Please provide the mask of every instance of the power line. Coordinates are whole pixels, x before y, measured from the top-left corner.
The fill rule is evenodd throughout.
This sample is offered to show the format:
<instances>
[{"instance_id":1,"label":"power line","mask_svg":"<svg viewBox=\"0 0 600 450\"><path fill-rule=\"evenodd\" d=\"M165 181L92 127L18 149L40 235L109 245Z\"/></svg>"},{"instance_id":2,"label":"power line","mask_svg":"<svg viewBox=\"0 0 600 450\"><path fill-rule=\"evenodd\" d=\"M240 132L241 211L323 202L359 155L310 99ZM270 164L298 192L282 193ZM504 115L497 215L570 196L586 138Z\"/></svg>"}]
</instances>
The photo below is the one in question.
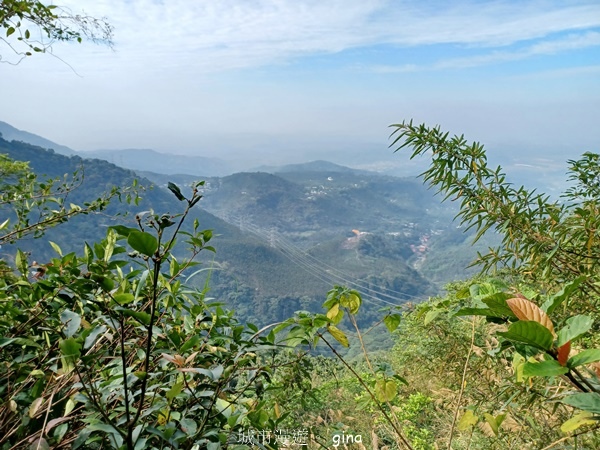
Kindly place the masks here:
<instances>
[{"instance_id":1,"label":"power line","mask_svg":"<svg viewBox=\"0 0 600 450\"><path fill-rule=\"evenodd\" d=\"M320 280L332 284L344 284L363 292L363 296L371 299L381 304L400 306L400 304L385 300L379 297L385 297L401 303L407 300L406 298L400 298L382 291L382 289L406 297L416 299L420 299L419 297L409 294L396 291L386 288L377 289L361 285L364 281L355 281L351 279L353 275L349 275L323 262L311 255L303 251L283 238L279 233L275 234L271 233L271 242L276 243L280 251L289 259ZM244 225L244 229L263 240L265 239L265 231L247 222ZM324 271L324 266L330 269Z\"/></svg>"}]
</instances>

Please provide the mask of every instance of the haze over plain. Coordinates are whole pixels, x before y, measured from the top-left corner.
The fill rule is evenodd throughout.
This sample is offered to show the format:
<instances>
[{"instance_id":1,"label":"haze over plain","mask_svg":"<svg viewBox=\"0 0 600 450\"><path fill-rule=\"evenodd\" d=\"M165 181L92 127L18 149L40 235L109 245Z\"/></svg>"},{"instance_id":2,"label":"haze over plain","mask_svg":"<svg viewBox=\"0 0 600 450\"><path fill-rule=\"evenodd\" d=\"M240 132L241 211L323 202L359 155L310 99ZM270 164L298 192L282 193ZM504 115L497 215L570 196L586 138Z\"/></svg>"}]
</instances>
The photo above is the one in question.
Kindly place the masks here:
<instances>
[{"instance_id":1,"label":"haze over plain","mask_svg":"<svg viewBox=\"0 0 600 450\"><path fill-rule=\"evenodd\" d=\"M57 58L47 55L30 57L16 66L0 64L3 104L1 120L77 150L150 148L163 152L237 158L263 164L298 162L316 158L359 163L392 159L388 144L388 125L411 117L483 142L496 157L529 157L522 163L559 164L586 151L598 151L600 100L600 4L596 1L452 1L272 1L115 1L64 1L58 2L74 12L106 17L115 29L115 51L99 45L57 44L54 49ZM3 59L11 57L3 46Z\"/></svg>"}]
</instances>

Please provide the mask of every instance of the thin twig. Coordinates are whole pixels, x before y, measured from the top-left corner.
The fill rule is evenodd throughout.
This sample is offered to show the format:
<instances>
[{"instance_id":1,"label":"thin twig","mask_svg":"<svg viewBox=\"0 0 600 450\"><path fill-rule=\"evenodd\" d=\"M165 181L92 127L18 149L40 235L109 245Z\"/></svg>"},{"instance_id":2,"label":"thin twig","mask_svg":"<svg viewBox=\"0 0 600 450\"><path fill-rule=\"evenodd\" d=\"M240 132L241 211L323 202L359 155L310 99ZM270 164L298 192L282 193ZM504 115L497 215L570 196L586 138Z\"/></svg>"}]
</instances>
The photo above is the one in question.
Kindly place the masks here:
<instances>
[{"instance_id":1,"label":"thin twig","mask_svg":"<svg viewBox=\"0 0 600 450\"><path fill-rule=\"evenodd\" d=\"M475 331L475 319L473 316L472 321L472 330L471 343L466 359L464 366L463 371L461 382L461 386L458 398L457 404L452 423L451 427L449 440L447 450L451 450L451 446L453 438L453 433L460 409L461 402L464 390L466 375L468 368L469 361L474 347Z\"/></svg>"}]
</instances>

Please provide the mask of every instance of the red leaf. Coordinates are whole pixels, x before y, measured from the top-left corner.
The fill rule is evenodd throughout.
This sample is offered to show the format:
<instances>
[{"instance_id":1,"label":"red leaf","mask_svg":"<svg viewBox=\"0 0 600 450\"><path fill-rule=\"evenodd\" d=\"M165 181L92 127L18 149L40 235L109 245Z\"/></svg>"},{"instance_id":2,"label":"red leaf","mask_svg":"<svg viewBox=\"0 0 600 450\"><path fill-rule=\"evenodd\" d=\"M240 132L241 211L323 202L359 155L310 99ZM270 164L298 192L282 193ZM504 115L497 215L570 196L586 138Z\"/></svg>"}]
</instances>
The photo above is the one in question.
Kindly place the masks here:
<instances>
[{"instance_id":1,"label":"red leaf","mask_svg":"<svg viewBox=\"0 0 600 450\"><path fill-rule=\"evenodd\" d=\"M562 366L566 366L570 351L571 346L571 342L569 341L558 348L558 352L557 359L560 365Z\"/></svg>"}]
</instances>

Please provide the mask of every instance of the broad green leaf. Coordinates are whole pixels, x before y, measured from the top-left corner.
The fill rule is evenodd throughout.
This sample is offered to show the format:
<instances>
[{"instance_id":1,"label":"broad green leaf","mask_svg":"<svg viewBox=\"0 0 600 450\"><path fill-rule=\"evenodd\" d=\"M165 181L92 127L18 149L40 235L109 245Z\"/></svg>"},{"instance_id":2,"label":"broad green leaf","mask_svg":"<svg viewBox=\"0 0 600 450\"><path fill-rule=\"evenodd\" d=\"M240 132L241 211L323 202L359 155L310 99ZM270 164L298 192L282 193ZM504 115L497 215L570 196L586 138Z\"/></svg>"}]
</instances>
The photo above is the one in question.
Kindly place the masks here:
<instances>
[{"instance_id":1,"label":"broad green leaf","mask_svg":"<svg viewBox=\"0 0 600 450\"><path fill-rule=\"evenodd\" d=\"M200 341L200 336L198 335L194 335L183 344L179 350L179 353L182 355L190 349L191 349L197 345Z\"/></svg>"},{"instance_id":2,"label":"broad green leaf","mask_svg":"<svg viewBox=\"0 0 600 450\"><path fill-rule=\"evenodd\" d=\"M215 408L222 414L223 414L225 418L229 418L232 414L236 408L236 405L225 400L220 398L217 398L215 402Z\"/></svg>"},{"instance_id":3,"label":"broad green leaf","mask_svg":"<svg viewBox=\"0 0 600 450\"><path fill-rule=\"evenodd\" d=\"M553 360L548 360L537 363L526 362L523 367L523 377L543 376L545 377L561 375L566 373L570 370L568 368L560 365L557 361Z\"/></svg>"},{"instance_id":4,"label":"broad green leaf","mask_svg":"<svg viewBox=\"0 0 600 450\"><path fill-rule=\"evenodd\" d=\"M543 350L548 350L552 347L553 341L553 335L548 329L539 323L534 321L524 321L520 320L510 325L507 332L499 332L496 334L500 335L509 340L520 342L530 345Z\"/></svg>"},{"instance_id":5,"label":"broad green leaf","mask_svg":"<svg viewBox=\"0 0 600 450\"><path fill-rule=\"evenodd\" d=\"M187 434L188 436L192 436L196 434L197 430L197 425L196 423L193 419L187 418L180 420L180 426L183 432Z\"/></svg>"},{"instance_id":6,"label":"broad green leaf","mask_svg":"<svg viewBox=\"0 0 600 450\"><path fill-rule=\"evenodd\" d=\"M340 302L341 306L348 308L349 312L352 314L356 314L361 306L362 300L360 296L357 292L353 291L340 296Z\"/></svg>"},{"instance_id":7,"label":"broad green leaf","mask_svg":"<svg viewBox=\"0 0 600 450\"><path fill-rule=\"evenodd\" d=\"M65 358L70 359L76 359L80 357L81 344L73 337L60 341L59 348L60 346L61 353Z\"/></svg>"},{"instance_id":8,"label":"broad green leaf","mask_svg":"<svg viewBox=\"0 0 600 450\"><path fill-rule=\"evenodd\" d=\"M561 346L569 341L573 341L584 334L587 333L592 326L594 321L590 316L578 315L567 319L564 326L557 332L558 342L558 346Z\"/></svg>"},{"instance_id":9,"label":"broad green leaf","mask_svg":"<svg viewBox=\"0 0 600 450\"><path fill-rule=\"evenodd\" d=\"M121 293L119 294L115 294L113 297L116 303L120 305L124 305L130 303L135 300L135 296L133 294L129 293Z\"/></svg>"},{"instance_id":10,"label":"broad green leaf","mask_svg":"<svg viewBox=\"0 0 600 450\"><path fill-rule=\"evenodd\" d=\"M597 423L597 420L593 418L594 414L588 411L584 411L575 415L570 419L565 422L561 425L561 431L565 433L571 432L576 430L582 426L587 425L592 425Z\"/></svg>"},{"instance_id":11,"label":"broad green leaf","mask_svg":"<svg viewBox=\"0 0 600 450\"><path fill-rule=\"evenodd\" d=\"M499 292L481 299L481 301L486 304L493 314L497 317L517 318L513 312L507 303L507 299L511 298L511 295L501 292Z\"/></svg>"},{"instance_id":12,"label":"broad green leaf","mask_svg":"<svg viewBox=\"0 0 600 450\"><path fill-rule=\"evenodd\" d=\"M384 324L387 328L390 333L394 332L398 327L401 321L401 315L399 314L393 314L386 316L383 320Z\"/></svg>"},{"instance_id":13,"label":"broad green leaf","mask_svg":"<svg viewBox=\"0 0 600 450\"><path fill-rule=\"evenodd\" d=\"M88 428L90 427L85 427L87 428L83 428L78 434L77 437L73 443L72 449L75 450L85 444L92 432L93 431Z\"/></svg>"},{"instance_id":14,"label":"broad green leaf","mask_svg":"<svg viewBox=\"0 0 600 450\"><path fill-rule=\"evenodd\" d=\"M84 349L87 349L91 347L96 341L98 337L99 336L105 332L106 332L107 328L104 324L93 329L92 329L85 339L84 345Z\"/></svg>"},{"instance_id":15,"label":"broad green leaf","mask_svg":"<svg viewBox=\"0 0 600 450\"><path fill-rule=\"evenodd\" d=\"M571 295L586 278L586 277L581 276L570 282L565 284L561 290L552 296L542 304L541 309L545 311L548 314L550 314Z\"/></svg>"},{"instance_id":16,"label":"broad green leaf","mask_svg":"<svg viewBox=\"0 0 600 450\"><path fill-rule=\"evenodd\" d=\"M600 414L600 394L593 392L588 392L586 393L578 393L570 395L566 397L562 400L562 403L569 405L582 410L591 412L596 414Z\"/></svg>"},{"instance_id":17,"label":"broad green leaf","mask_svg":"<svg viewBox=\"0 0 600 450\"><path fill-rule=\"evenodd\" d=\"M219 365L211 369L212 377L213 381L220 379L223 374L224 370L224 367L221 365Z\"/></svg>"},{"instance_id":18,"label":"broad green leaf","mask_svg":"<svg viewBox=\"0 0 600 450\"><path fill-rule=\"evenodd\" d=\"M383 402L388 402L393 400L397 394L397 385L395 381L387 379L378 379L375 385L375 393L378 401Z\"/></svg>"},{"instance_id":19,"label":"broad green leaf","mask_svg":"<svg viewBox=\"0 0 600 450\"><path fill-rule=\"evenodd\" d=\"M600 349L587 349L571 357L567 362L567 367L574 368L582 365L600 361Z\"/></svg>"},{"instance_id":20,"label":"broad green leaf","mask_svg":"<svg viewBox=\"0 0 600 450\"><path fill-rule=\"evenodd\" d=\"M171 401L178 395L183 391L183 382L178 382L180 383L175 383L166 393L165 395L168 400Z\"/></svg>"},{"instance_id":21,"label":"broad green leaf","mask_svg":"<svg viewBox=\"0 0 600 450\"><path fill-rule=\"evenodd\" d=\"M349 342L347 337L346 336L341 330L336 327L330 324L327 328L328 332L342 345L345 347L349 347Z\"/></svg>"},{"instance_id":22,"label":"broad green leaf","mask_svg":"<svg viewBox=\"0 0 600 450\"><path fill-rule=\"evenodd\" d=\"M64 327L64 332L67 337L71 337L76 333L79 328L81 324L81 317L76 313L72 311L68 310L64 310L60 315L60 319Z\"/></svg>"},{"instance_id":23,"label":"broad green leaf","mask_svg":"<svg viewBox=\"0 0 600 450\"><path fill-rule=\"evenodd\" d=\"M148 233L144 232L136 231L131 231L127 239L128 244L135 250L142 254L150 257L155 253L158 247L158 242L156 238L152 235Z\"/></svg>"},{"instance_id":24,"label":"broad green leaf","mask_svg":"<svg viewBox=\"0 0 600 450\"><path fill-rule=\"evenodd\" d=\"M115 308L115 310L121 312L125 316L134 318L144 325L149 325L151 318L150 314L144 312L132 310L120 307Z\"/></svg>"},{"instance_id":25,"label":"broad green leaf","mask_svg":"<svg viewBox=\"0 0 600 450\"><path fill-rule=\"evenodd\" d=\"M463 431L468 429L476 425L479 419L473 412L471 409L467 409L460 419L457 426L458 430Z\"/></svg>"}]
</instances>

